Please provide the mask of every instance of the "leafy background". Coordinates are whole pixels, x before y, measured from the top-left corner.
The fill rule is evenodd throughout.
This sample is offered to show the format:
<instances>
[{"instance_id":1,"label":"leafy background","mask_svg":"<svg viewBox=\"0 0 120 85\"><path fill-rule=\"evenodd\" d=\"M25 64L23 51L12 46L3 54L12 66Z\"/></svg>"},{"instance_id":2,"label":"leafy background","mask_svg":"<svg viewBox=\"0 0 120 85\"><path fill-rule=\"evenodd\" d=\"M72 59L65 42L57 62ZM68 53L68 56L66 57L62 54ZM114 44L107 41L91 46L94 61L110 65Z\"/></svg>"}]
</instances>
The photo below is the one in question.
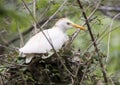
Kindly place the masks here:
<instances>
[{"instance_id":1,"label":"leafy background","mask_svg":"<svg viewBox=\"0 0 120 85\"><path fill-rule=\"evenodd\" d=\"M107 74L109 77L113 77L114 82L119 82L120 80L119 74L120 68L119 63L120 55L120 43L119 45L120 40L119 36L120 32L120 15L114 19L113 19L119 12L120 14L120 1L118 0L101 0L100 5L95 13L95 14L92 15L92 19L93 19L90 23L94 37L99 39L103 36L104 36L98 43L97 45L101 52L106 56L107 56L108 48L108 43L110 44L109 47L109 57L107 63L105 60L106 58L103 60L106 68ZM21 40L19 39L12 42L11 41L17 37L19 37L19 33L25 32L27 30L34 24L33 13L33 1L35 0L0 0L0 53L1 55L5 55L8 57L1 57L1 59L7 58L8 62L16 62L16 61L20 63L18 59L18 53L19 55L18 48L22 47ZM43 29L47 29L53 26L55 22L56 21L60 18L64 17L68 17L70 19L74 22L82 25L85 21L81 11L76 0L67 0L67 1L60 11L56 14L55 18L53 19L44 26ZM35 18L36 22L41 22L47 19L53 15L58 9L64 1L65 0L36 0L36 13ZM91 43L91 39L89 33L89 32L80 31L79 35L77 36L72 44L72 47L73 45L75 50L81 49L81 53L82 52L86 51L87 48L90 44ZM99 0L81 0L82 3L87 16L89 16L95 8L99 1ZM27 33L23 35L23 39L24 43L34 34L34 28ZM5 65L2 61L0 70L1 74L5 73L6 63ZM96 74L101 75L101 73L99 65L95 68L99 68L92 73L98 75ZM66 32L71 36L76 30L77 29L71 29ZM108 41L110 28L111 29L116 29L112 31L111 30L110 41L111 42ZM95 51L93 46L88 50L87 51L90 52ZM28 8L28 10L26 7L23 2L24 1ZM119 83L115 83L115 85L119 85ZM105 9L100 8L105 6ZM107 9L112 6L112 9ZM5 47L4 49L1 47ZM105 36L103 35L106 34Z\"/></svg>"}]
</instances>

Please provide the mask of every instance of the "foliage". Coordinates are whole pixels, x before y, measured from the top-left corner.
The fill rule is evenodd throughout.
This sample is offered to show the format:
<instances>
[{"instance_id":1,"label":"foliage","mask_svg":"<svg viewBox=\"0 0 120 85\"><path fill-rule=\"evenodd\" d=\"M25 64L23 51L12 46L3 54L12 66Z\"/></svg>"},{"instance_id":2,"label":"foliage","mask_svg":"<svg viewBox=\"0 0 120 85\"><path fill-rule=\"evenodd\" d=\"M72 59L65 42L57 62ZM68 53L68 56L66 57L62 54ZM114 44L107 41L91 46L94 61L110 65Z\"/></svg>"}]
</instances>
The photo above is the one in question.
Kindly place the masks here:
<instances>
[{"instance_id":1,"label":"foliage","mask_svg":"<svg viewBox=\"0 0 120 85\"><path fill-rule=\"evenodd\" d=\"M89 46L92 42L88 31L84 32L80 31L80 32L71 45L68 40L68 46L65 46L57 53L61 56L59 60L58 55L54 54L50 57L46 59L41 58L42 55L36 55L37 57L33 59L30 64L25 64L24 58L19 57L19 53L18 49L22 44L21 33L24 41L27 41L29 37L34 34L34 28L33 24L36 23L38 28L39 28L58 10L65 0L36 0L36 8L34 8L33 3L34 0L1 0L0 3L0 85L27 85L46 84L44 85L54 84L59 85L57 84L74 85L102 85L105 83L103 73L102 75L102 70L106 71L108 81L108 85L119 85L120 75L119 57L120 55L119 51L120 49L120 43L119 45L120 40L119 36L120 30L119 20L120 20L119 16L114 19L114 18L119 12L114 10L110 11L105 11L101 9L101 6L108 6L110 5L114 7L116 4L120 8L118 4L119 0L104 0L100 2L100 6L98 7L96 12L91 17L89 22L94 38L98 40L96 42L99 50L100 58L105 68L103 70L99 64L99 56L97 55L93 45ZM46 24L42 29L46 29L53 26L53 23L58 19L62 17L66 17L70 18L74 22L84 24L85 20L82 14L82 12L78 5L77 0L67 0L67 1L60 11L52 18L53 19ZM82 1L83 6L84 10L87 16L87 17L94 11L99 0L93 1L95 0L88 0ZM72 29L67 32L71 39L76 31L75 29ZM109 49L109 55L110 55L106 63L107 53ZM111 32L110 41L109 43L108 37ZM36 15L33 14L34 10L32 9L36 9ZM110 45L108 50L108 42ZM105 12L109 12L109 15ZM113 30L110 32L110 28ZM45 54L46 56L49 54Z\"/></svg>"}]
</instances>

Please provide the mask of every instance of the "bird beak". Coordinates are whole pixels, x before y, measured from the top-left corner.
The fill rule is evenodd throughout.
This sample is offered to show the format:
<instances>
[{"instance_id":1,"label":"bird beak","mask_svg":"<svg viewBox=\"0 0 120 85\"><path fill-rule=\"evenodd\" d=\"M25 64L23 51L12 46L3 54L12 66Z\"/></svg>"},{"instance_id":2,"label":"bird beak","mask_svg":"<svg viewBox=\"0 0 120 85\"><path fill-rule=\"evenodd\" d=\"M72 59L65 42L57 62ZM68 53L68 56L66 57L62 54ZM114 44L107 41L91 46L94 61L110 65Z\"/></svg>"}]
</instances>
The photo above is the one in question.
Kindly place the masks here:
<instances>
[{"instance_id":1,"label":"bird beak","mask_svg":"<svg viewBox=\"0 0 120 85\"><path fill-rule=\"evenodd\" d=\"M71 25L76 28L80 28L82 30L86 30L86 28L77 24L72 23Z\"/></svg>"}]
</instances>

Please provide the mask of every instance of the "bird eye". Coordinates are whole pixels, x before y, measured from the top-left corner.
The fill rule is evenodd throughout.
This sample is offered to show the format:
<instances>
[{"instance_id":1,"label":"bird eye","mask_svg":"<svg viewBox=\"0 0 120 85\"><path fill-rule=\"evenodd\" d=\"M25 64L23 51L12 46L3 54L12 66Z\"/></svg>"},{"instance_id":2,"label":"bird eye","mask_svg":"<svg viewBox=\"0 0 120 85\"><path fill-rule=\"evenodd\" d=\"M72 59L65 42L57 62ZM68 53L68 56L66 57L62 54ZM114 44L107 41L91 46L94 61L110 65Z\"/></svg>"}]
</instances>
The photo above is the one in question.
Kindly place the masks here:
<instances>
[{"instance_id":1,"label":"bird eye","mask_svg":"<svg viewBox=\"0 0 120 85\"><path fill-rule=\"evenodd\" d=\"M70 25L69 21L68 23L67 21L67 25Z\"/></svg>"}]
</instances>

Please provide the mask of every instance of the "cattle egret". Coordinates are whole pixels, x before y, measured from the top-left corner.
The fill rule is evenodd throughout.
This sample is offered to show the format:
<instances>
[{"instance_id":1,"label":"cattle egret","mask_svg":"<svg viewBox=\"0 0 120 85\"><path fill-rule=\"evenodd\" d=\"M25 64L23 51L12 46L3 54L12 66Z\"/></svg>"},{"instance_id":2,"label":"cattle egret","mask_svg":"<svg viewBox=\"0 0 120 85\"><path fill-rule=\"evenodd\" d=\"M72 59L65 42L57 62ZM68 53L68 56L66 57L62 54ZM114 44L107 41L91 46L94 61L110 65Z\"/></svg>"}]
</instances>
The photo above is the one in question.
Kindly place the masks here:
<instances>
[{"instance_id":1,"label":"cattle egret","mask_svg":"<svg viewBox=\"0 0 120 85\"><path fill-rule=\"evenodd\" d=\"M25 55L30 54L34 54L38 53L37 54L50 52L54 46L54 49L58 52L59 50L68 39L68 37L66 33L65 32L66 30L73 27L76 28L80 28L81 30L85 30L85 27L75 24L73 22L66 18L61 18L63 19L58 20L52 28L45 30L43 30L43 31L36 34L28 40L28 41L23 47L19 49L20 53L27 54ZM26 63L29 63L33 57L34 56L26 56ZM46 38L46 37L48 38L50 42L49 43L47 39ZM52 43L53 47L51 45Z\"/></svg>"}]
</instances>

